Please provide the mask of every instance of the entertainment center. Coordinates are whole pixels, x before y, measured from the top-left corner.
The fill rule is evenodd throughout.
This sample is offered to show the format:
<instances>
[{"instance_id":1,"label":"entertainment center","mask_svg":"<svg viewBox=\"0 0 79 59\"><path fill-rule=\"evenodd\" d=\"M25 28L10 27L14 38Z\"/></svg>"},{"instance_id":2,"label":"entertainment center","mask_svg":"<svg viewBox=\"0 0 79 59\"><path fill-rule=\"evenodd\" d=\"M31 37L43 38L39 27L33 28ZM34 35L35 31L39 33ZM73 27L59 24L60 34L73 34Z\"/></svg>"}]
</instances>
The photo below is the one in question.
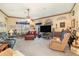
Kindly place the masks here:
<instances>
[{"instance_id":1,"label":"entertainment center","mask_svg":"<svg viewBox=\"0 0 79 59\"><path fill-rule=\"evenodd\" d=\"M51 32L51 25L43 25L41 26L40 27L40 32Z\"/></svg>"},{"instance_id":2,"label":"entertainment center","mask_svg":"<svg viewBox=\"0 0 79 59\"><path fill-rule=\"evenodd\" d=\"M40 26L41 37L44 38L45 38L49 39L51 36L51 25L44 25Z\"/></svg>"}]
</instances>

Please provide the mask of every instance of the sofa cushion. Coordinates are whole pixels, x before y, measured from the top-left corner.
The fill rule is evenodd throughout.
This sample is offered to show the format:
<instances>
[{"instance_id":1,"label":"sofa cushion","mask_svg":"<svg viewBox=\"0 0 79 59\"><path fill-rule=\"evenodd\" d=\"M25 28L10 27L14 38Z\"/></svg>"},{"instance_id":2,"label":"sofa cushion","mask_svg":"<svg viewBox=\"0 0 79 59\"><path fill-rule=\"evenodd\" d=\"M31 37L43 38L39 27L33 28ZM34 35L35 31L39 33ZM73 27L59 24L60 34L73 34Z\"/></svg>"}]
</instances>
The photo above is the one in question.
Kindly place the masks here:
<instances>
[{"instance_id":1,"label":"sofa cushion","mask_svg":"<svg viewBox=\"0 0 79 59\"><path fill-rule=\"evenodd\" d=\"M61 32L54 32L54 37L60 37L61 36Z\"/></svg>"}]
</instances>

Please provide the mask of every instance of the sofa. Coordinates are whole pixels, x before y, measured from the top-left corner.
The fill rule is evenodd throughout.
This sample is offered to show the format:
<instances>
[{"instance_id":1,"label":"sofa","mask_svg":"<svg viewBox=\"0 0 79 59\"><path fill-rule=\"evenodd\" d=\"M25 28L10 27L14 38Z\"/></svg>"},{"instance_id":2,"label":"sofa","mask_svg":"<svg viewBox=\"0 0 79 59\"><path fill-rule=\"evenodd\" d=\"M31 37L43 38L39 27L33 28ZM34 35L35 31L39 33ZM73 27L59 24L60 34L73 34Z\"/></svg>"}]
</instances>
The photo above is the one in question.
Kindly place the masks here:
<instances>
[{"instance_id":1,"label":"sofa","mask_svg":"<svg viewBox=\"0 0 79 59\"><path fill-rule=\"evenodd\" d=\"M37 36L36 31L29 31L29 32L25 34L25 40L34 40L35 37L36 39L36 34Z\"/></svg>"},{"instance_id":2,"label":"sofa","mask_svg":"<svg viewBox=\"0 0 79 59\"><path fill-rule=\"evenodd\" d=\"M6 32L2 32L1 34L0 32L0 43L8 43L9 48L13 48L16 42L16 38L9 38L7 33Z\"/></svg>"},{"instance_id":3,"label":"sofa","mask_svg":"<svg viewBox=\"0 0 79 59\"><path fill-rule=\"evenodd\" d=\"M54 37L61 37L61 32L54 32Z\"/></svg>"}]
</instances>

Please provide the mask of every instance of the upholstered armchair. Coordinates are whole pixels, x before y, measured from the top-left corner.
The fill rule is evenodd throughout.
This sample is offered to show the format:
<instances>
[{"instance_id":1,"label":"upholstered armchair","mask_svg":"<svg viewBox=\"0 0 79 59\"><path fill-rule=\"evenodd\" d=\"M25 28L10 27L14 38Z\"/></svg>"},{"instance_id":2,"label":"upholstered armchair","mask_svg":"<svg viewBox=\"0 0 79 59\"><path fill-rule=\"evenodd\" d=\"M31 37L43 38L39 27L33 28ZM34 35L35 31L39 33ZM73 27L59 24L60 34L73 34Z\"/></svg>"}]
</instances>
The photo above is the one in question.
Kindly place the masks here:
<instances>
[{"instance_id":1,"label":"upholstered armchair","mask_svg":"<svg viewBox=\"0 0 79 59\"><path fill-rule=\"evenodd\" d=\"M70 34L69 33L65 33L64 35L64 39L61 41L57 41L53 39L54 40L51 40L50 44L50 48L56 50L60 51L64 51L65 48L68 42L68 40L70 36Z\"/></svg>"},{"instance_id":2,"label":"upholstered armchair","mask_svg":"<svg viewBox=\"0 0 79 59\"><path fill-rule=\"evenodd\" d=\"M36 31L28 31L30 32L26 33L25 38L25 40L34 40L35 37L36 39Z\"/></svg>"}]
</instances>

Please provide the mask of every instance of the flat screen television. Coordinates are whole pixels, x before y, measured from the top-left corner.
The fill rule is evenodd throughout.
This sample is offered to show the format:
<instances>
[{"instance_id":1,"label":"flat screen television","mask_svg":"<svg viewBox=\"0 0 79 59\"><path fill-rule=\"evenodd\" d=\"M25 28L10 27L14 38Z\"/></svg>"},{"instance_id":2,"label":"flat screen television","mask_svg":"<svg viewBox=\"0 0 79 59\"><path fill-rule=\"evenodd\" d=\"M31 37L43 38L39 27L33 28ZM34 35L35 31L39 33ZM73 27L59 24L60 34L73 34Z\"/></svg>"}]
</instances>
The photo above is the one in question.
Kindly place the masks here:
<instances>
[{"instance_id":1,"label":"flat screen television","mask_svg":"<svg viewBox=\"0 0 79 59\"><path fill-rule=\"evenodd\" d=\"M40 32L51 32L51 25L42 25L44 26L40 26Z\"/></svg>"}]
</instances>

